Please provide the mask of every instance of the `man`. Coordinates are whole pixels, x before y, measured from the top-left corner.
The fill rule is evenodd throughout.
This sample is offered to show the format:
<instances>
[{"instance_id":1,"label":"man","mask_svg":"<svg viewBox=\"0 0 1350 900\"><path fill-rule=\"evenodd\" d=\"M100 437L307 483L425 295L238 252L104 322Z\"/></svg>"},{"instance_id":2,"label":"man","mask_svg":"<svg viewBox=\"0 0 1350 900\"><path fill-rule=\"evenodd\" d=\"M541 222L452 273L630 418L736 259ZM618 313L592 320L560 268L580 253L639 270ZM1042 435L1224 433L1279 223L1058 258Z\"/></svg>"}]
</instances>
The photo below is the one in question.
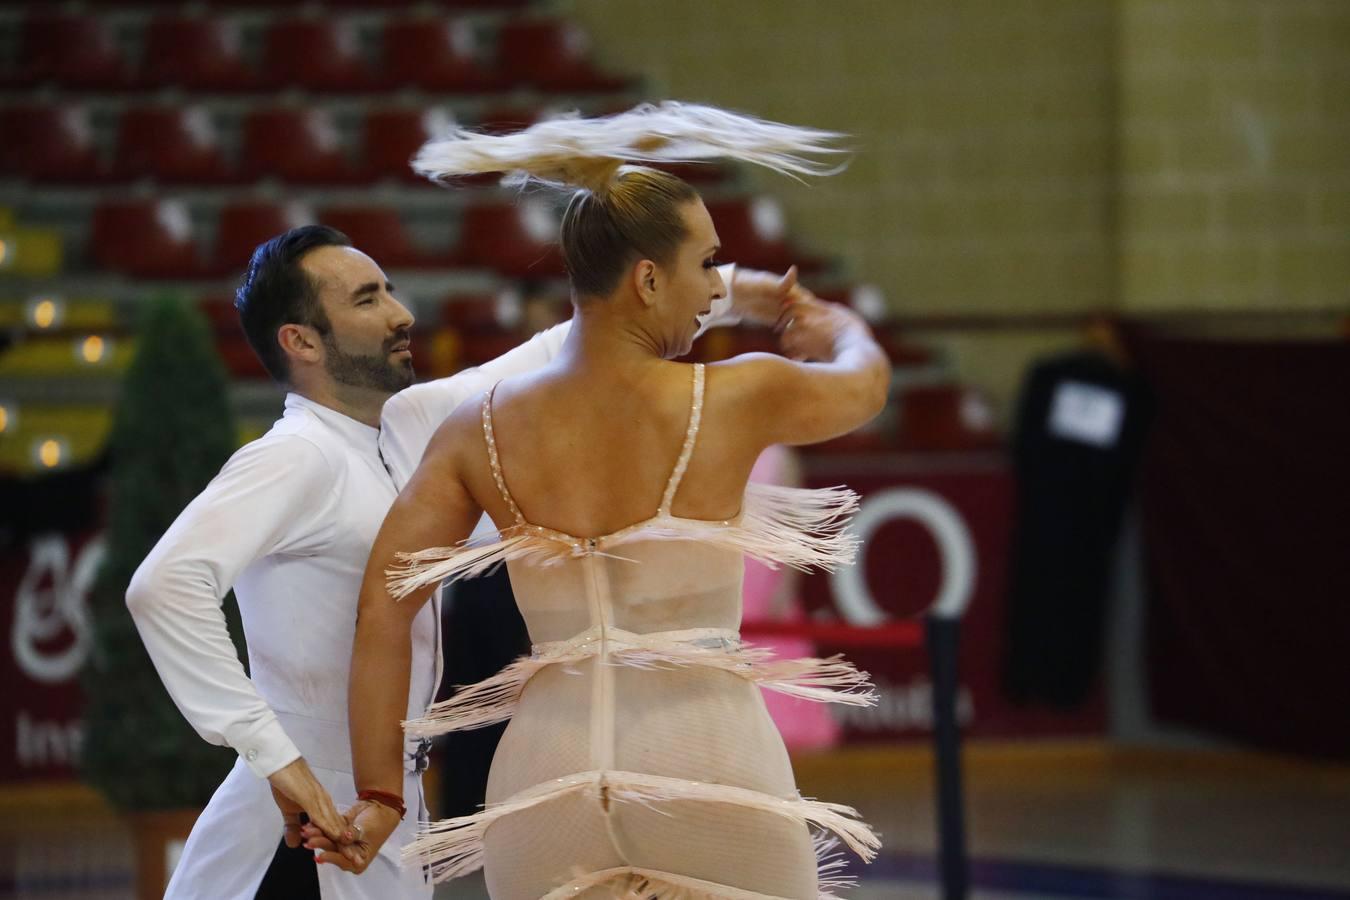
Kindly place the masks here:
<instances>
[{"instance_id":1,"label":"man","mask_svg":"<svg viewBox=\"0 0 1350 900\"><path fill-rule=\"evenodd\" d=\"M302 812L332 839L352 840L339 810L354 804L346 710L349 664L359 589L373 539L400 486L411 476L430 437L449 411L499 378L541 366L558 352L569 326L559 324L485 366L406 391L386 407L386 400L413 382L409 336L414 317L397 300L381 268L334 229L307 225L278 236L257 248L235 299L248 340L271 376L288 389L284 415L265 436L239 450L169 529L135 574L126 599L146 647L175 703L205 740L234 748L241 757L194 827L167 892L167 898L430 898L432 888L421 871L402 869L397 853L426 815L420 780L426 746L407 746L404 796L411 812L361 879L330 865L317 866L299 843ZM433 698L440 666L437 604L431 603L416 619L408 716L419 716ZM739 295L735 311L771 322L794 276L725 272L724 279ZM220 602L233 585L248 642L251 678L246 675L227 633ZM731 319L729 298L715 314Z\"/></svg>"}]
</instances>

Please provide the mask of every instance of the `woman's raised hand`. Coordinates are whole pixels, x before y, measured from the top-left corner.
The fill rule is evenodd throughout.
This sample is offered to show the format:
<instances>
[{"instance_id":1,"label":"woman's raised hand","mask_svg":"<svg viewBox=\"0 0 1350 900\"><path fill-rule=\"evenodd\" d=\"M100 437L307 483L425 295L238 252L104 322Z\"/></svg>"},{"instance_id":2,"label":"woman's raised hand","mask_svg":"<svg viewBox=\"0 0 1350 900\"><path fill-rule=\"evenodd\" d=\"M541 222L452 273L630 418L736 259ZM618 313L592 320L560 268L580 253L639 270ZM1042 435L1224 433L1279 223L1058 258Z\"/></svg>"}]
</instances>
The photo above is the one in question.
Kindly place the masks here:
<instances>
[{"instance_id":1,"label":"woman's raised hand","mask_svg":"<svg viewBox=\"0 0 1350 900\"><path fill-rule=\"evenodd\" d=\"M833 359L838 351L840 338L852 329L860 327L866 330L866 324L858 314L845 305L821 300L804 287L796 284L781 308L775 328L780 337L780 347L783 355L798 361L828 361Z\"/></svg>"}]
</instances>

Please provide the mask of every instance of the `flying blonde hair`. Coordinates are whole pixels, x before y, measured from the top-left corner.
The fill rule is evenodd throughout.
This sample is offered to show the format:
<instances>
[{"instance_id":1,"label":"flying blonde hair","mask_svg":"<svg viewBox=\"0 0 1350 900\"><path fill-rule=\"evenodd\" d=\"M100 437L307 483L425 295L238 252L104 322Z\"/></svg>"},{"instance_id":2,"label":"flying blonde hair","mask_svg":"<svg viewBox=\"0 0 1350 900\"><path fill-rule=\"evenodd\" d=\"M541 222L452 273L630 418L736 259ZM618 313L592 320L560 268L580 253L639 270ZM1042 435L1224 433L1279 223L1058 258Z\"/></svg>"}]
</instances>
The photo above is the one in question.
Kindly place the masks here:
<instances>
[{"instance_id":1,"label":"flying blonde hair","mask_svg":"<svg viewBox=\"0 0 1350 900\"><path fill-rule=\"evenodd\" d=\"M605 117L588 118L572 113L542 121L520 132L495 136L460 128L425 144L411 163L415 172L438 182L460 176L499 172L507 173L506 183L542 182L560 188L582 188L604 197L624 163L685 163L727 159L753 163L800 180L802 175L829 175L844 168L813 157L834 157L847 151L832 144L845 136L841 133L781 124L708 106L667 101L656 104L643 104L629 111Z\"/></svg>"}]
</instances>

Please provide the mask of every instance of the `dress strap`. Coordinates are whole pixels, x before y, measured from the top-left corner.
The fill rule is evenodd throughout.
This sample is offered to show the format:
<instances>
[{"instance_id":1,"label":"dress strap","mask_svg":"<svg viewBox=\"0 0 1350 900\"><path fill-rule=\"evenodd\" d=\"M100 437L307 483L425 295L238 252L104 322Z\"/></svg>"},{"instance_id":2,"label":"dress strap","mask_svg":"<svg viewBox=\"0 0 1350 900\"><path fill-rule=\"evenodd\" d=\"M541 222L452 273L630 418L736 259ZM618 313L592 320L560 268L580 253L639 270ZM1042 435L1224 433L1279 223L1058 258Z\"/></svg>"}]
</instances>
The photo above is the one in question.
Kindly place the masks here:
<instances>
[{"instance_id":1,"label":"dress strap","mask_svg":"<svg viewBox=\"0 0 1350 900\"><path fill-rule=\"evenodd\" d=\"M669 515L674 498L686 470L695 445L700 425L704 398L704 380L705 376L703 363L694 363L693 396L687 431L680 455L668 481L658 512L661 516Z\"/></svg>"},{"instance_id":2,"label":"dress strap","mask_svg":"<svg viewBox=\"0 0 1350 900\"><path fill-rule=\"evenodd\" d=\"M502 471L492 423L492 401L498 383L494 383L483 400L481 411L483 428L492 475L501 495L511 512L516 524L524 524L525 520L506 485Z\"/></svg>"}]
</instances>

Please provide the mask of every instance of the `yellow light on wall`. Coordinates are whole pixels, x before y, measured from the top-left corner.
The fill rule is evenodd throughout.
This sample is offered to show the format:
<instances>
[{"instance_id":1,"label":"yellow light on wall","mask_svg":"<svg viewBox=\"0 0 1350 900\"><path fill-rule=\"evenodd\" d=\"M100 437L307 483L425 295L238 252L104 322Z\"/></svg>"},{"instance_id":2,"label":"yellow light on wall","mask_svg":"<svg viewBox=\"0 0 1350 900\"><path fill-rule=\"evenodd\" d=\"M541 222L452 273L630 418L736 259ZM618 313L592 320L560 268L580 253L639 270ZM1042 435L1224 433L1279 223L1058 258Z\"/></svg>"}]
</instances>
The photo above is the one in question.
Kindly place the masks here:
<instances>
[{"instance_id":1,"label":"yellow light on wall","mask_svg":"<svg viewBox=\"0 0 1350 900\"><path fill-rule=\"evenodd\" d=\"M97 335L90 335L78 342L77 353L80 360L88 364L94 365L105 361L109 354L110 342Z\"/></svg>"},{"instance_id":2,"label":"yellow light on wall","mask_svg":"<svg viewBox=\"0 0 1350 900\"><path fill-rule=\"evenodd\" d=\"M63 439L49 437L38 439L34 444L34 457L39 466L46 469L54 469L68 461L69 453L68 446Z\"/></svg>"},{"instance_id":3,"label":"yellow light on wall","mask_svg":"<svg viewBox=\"0 0 1350 900\"><path fill-rule=\"evenodd\" d=\"M40 330L46 330L58 325L62 317L62 304L54 298L40 297L31 302L29 309L29 319L32 325Z\"/></svg>"},{"instance_id":4,"label":"yellow light on wall","mask_svg":"<svg viewBox=\"0 0 1350 900\"><path fill-rule=\"evenodd\" d=\"M9 248L9 242L4 239L0 239L0 267L4 267L10 257Z\"/></svg>"},{"instance_id":5,"label":"yellow light on wall","mask_svg":"<svg viewBox=\"0 0 1350 900\"><path fill-rule=\"evenodd\" d=\"M13 408L9 403L0 403L0 435L5 433L17 425L17 417Z\"/></svg>"}]
</instances>

